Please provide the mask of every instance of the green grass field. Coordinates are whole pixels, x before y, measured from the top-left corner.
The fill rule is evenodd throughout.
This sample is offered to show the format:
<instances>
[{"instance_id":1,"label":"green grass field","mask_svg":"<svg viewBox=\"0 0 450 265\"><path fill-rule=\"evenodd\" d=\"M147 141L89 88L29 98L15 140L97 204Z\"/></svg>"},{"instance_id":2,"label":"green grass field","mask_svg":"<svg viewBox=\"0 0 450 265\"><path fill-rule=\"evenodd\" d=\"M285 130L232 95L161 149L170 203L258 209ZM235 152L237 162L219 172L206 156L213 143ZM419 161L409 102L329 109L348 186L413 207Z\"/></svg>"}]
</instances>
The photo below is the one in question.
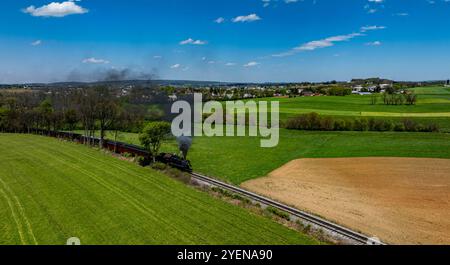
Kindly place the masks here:
<instances>
[{"instance_id":1,"label":"green grass field","mask_svg":"<svg viewBox=\"0 0 450 265\"><path fill-rule=\"evenodd\" d=\"M417 87L419 88L410 89L415 93L421 95L450 95L450 88L446 87Z\"/></svg>"},{"instance_id":2,"label":"green grass field","mask_svg":"<svg viewBox=\"0 0 450 265\"><path fill-rule=\"evenodd\" d=\"M309 132L281 129L279 146L272 148L260 148L260 139L251 137L195 137L188 159L192 162L195 171L226 180L235 184L239 184L247 180L264 176L275 169L294 159L303 158L367 157L385 156L390 157L415 157L438 158L450 158L450 134L440 133L402 133L388 132L384 133L374 132ZM139 144L138 135L129 133L120 133L120 140L131 143ZM161 151L172 152L177 152L177 144L173 141L167 141Z\"/></svg>"},{"instance_id":3,"label":"green grass field","mask_svg":"<svg viewBox=\"0 0 450 265\"><path fill-rule=\"evenodd\" d=\"M442 131L450 132L450 89L442 87L419 87L411 90L418 94L418 103L414 106L402 105L394 106L384 105L380 94L378 97L378 101L376 105L371 104L371 95L366 95L362 96L358 95L352 95L343 97L335 96L305 97L260 99L264 101L280 101L280 117L282 121L299 114L314 112L324 115L341 118L360 117L370 117L388 119L397 121L406 118L410 118L422 123L433 122L437 123L441 127Z\"/></svg>"},{"instance_id":4,"label":"green grass field","mask_svg":"<svg viewBox=\"0 0 450 265\"><path fill-rule=\"evenodd\" d=\"M2 150L0 162L0 244L64 244L69 237L80 237L82 244L313 244L318 242L265 218L251 213L246 210L211 197L207 194L196 190L154 171L112 157L99 151L72 143L66 143L50 138L27 135L0 134L0 149Z\"/></svg>"},{"instance_id":5,"label":"green grass field","mask_svg":"<svg viewBox=\"0 0 450 265\"><path fill-rule=\"evenodd\" d=\"M379 95L377 104L371 105L371 95L353 95L342 97L334 96L286 98L279 98L271 99L280 101L280 113L293 114L308 112L318 112L319 114L336 115L365 116L395 117L399 116L404 117L450 117L450 92L447 88L441 87L419 87L411 90L418 94L418 100L416 106L400 105L396 106L384 105L382 101L381 95Z\"/></svg>"}]
</instances>

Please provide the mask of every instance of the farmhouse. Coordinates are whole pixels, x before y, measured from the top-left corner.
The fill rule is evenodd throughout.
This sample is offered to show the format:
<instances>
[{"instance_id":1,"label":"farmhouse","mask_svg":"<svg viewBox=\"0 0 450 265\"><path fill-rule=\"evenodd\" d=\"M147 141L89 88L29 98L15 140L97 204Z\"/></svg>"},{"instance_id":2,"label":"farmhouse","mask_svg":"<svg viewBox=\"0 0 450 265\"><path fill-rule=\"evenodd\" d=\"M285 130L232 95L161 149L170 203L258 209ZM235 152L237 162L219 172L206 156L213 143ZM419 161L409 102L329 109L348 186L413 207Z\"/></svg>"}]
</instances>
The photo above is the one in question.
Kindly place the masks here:
<instances>
[{"instance_id":1,"label":"farmhouse","mask_svg":"<svg viewBox=\"0 0 450 265\"><path fill-rule=\"evenodd\" d=\"M382 83L384 84L380 84L380 88L382 89L386 89L392 87L392 83Z\"/></svg>"},{"instance_id":2,"label":"farmhouse","mask_svg":"<svg viewBox=\"0 0 450 265\"><path fill-rule=\"evenodd\" d=\"M356 85L358 86L354 86L352 89L352 91L358 93L356 92L360 92L363 88L363 86L361 85Z\"/></svg>"},{"instance_id":3,"label":"farmhouse","mask_svg":"<svg viewBox=\"0 0 450 265\"><path fill-rule=\"evenodd\" d=\"M445 84L445 87L450 87L450 80L447 80Z\"/></svg>"},{"instance_id":4,"label":"farmhouse","mask_svg":"<svg viewBox=\"0 0 450 265\"><path fill-rule=\"evenodd\" d=\"M176 101L178 98L176 94L172 94L174 95L169 95L168 97L170 101Z\"/></svg>"},{"instance_id":5,"label":"farmhouse","mask_svg":"<svg viewBox=\"0 0 450 265\"><path fill-rule=\"evenodd\" d=\"M366 89L371 92L375 92L377 90L377 86L370 86Z\"/></svg>"}]
</instances>

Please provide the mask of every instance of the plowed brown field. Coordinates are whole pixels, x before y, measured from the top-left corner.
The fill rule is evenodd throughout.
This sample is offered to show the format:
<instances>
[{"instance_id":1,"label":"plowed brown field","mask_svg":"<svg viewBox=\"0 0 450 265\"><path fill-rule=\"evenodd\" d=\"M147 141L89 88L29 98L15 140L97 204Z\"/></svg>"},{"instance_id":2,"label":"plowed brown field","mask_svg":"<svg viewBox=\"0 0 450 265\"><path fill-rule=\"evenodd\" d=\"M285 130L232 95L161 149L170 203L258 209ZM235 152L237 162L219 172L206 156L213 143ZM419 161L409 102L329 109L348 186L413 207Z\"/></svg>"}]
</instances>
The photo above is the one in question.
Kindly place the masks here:
<instances>
[{"instance_id":1,"label":"plowed brown field","mask_svg":"<svg viewBox=\"0 0 450 265\"><path fill-rule=\"evenodd\" d=\"M241 185L248 189L321 216L371 236L377 236L387 243L400 244L450 244L450 160L444 159L398 158L340 158L338 159L302 159L293 161L271 173L266 177L245 182Z\"/></svg>"}]
</instances>

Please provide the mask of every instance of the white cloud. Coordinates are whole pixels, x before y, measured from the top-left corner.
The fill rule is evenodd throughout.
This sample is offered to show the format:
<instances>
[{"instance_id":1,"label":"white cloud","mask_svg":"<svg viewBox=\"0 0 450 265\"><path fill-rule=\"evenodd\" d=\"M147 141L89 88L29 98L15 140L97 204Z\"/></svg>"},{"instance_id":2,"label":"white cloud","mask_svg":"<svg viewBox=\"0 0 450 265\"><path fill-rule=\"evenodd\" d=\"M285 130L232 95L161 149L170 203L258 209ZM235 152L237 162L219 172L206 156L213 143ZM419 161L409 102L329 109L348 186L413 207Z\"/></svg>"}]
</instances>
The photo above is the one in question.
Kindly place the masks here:
<instances>
[{"instance_id":1,"label":"white cloud","mask_svg":"<svg viewBox=\"0 0 450 265\"><path fill-rule=\"evenodd\" d=\"M300 46L293 48L296 50L311 51L316 49L321 48L329 47L334 45L333 42L328 41L324 40L320 40L316 41L312 41L304 44Z\"/></svg>"},{"instance_id":2,"label":"white cloud","mask_svg":"<svg viewBox=\"0 0 450 265\"><path fill-rule=\"evenodd\" d=\"M42 41L41 40L38 40L34 41L30 44L33 46L38 46L42 44Z\"/></svg>"},{"instance_id":3,"label":"white cloud","mask_svg":"<svg viewBox=\"0 0 450 265\"><path fill-rule=\"evenodd\" d=\"M237 64L235 63L229 62L224 65L226 66L234 66Z\"/></svg>"},{"instance_id":4,"label":"white cloud","mask_svg":"<svg viewBox=\"0 0 450 265\"><path fill-rule=\"evenodd\" d=\"M365 44L368 46L380 46L383 44L379 41L373 41L375 42L369 42Z\"/></svg>"},{"instance_id":5,"label":"white cloud","mask_svg":"<svg viewBox=\"0 0 450 265\"><path fill-rule=\"evenodd\" d=\"M360 36L364 35L360 33L350 33L352 34L344 35L333 36L322 40L312 41L304 44L300 46L294 48L294 50L303 51L310 51L315 50L320 48L324 48L334 46L334 43L337 42L347 41L359 36Z\"/></svg>"},{"instance_id":6,"label":"white cloud","mask_svg":"<svg viewBox=\"0 0 450 265\"><path fill-rule=\"evenodd\" d=\"M239 16L235 18L232 20L234 23L241 22L252 22L257 21L262 19L257 15L255 14L251 14L249 15L243 16Z\"/></svg>"},{"instance_id":7,"label":"white cloud","mask_svg":"<svg viewBox=\"0 0 450 265\"><path fill-rule=\"evenodd\" d=\"M152 57L155 59L162 59L162 56L160 55L156 55Z\"/></svg>"},{"instance_id":8,"label":"white cloud","mask_svg":"<svg viewBox=\"0 0 450 265\"><path fill-rule=\"evenodd\" d=\"M195 40L191 38L189 38L185 40L180 42L179 44L182 45L204 45L208 43L205 41L199 40Z\"/></svg>"},{"instance_id":9,"label":"white cloud","mask_svg":"<svg viewBox=\"0 0 450 265\"><path fill-rule=\"evenodd\" d=\"M177 69L181 67L181 64L175 64L169 67L172 69Z\"/></svg>"},{"instance_id":10,"label":"white cloud","mask_svg":"<svg viewBox=\"0 0 450 265\"><path fill-rule=\"evenodd\" d=\"M253 67L259 65L260 65L260 63L252 61L253 62L250 62L244 65L244 67Z\"/></svg>"},{"instance_id":11,"label":"white cloud","mask_svg":"<svg viewBox=\"0 0 450 265\"><path fill-rule=\"evenodd\" d=\"M87 58L82 61L83 63L96 64L107 64L111 63L107 60L94 58L95 57L90 57L92 58Z\"/></svg>"},{"instance_id":12,"label":"white cloud","mask_svg":"<svg viewBox=\"0 0 450 265\"><path fill-rule=\"evenodd\" d=\"M378 26L374 25L376 26L365 26L360 28L361 32L364 32L376 30L381 30L387 28L384 26Z\"/></svg>"},{"instance_id":13,"label":"white cloud","mask_svg":"<svg viewBox=\"0 0 450 265\"><path fill-rule=\"evenodd\" d=\"M220 17L215 20L214 21L215 23L220 24L225 22L225 19L222 17Z\"/></svg>"},{"instance_id":14,"label":"white cloud","mask_svg":"<svg viewBox=\"0 0 450 265\"><path fill-rule=\"evenodd\" d=\"M271 5L272 2L277 2L280 0L261 0L263 3L263 7L267 7ZM289 4L296 3L304 0L283 0L281 1L285 3L285 4ZM315 5L315 2L314 3Z\"/></svg>"},{"instance_id":15,"label":"white cloud","mask_svg":"<svg viewBox=\"0 0 450 265\"><path fill-rule=\"evenodd\" d=\"M361 28L359 32L349 34L345 35L340 35L329 37L324 39L311 41L303 44L290 50L289 51L277 54L273 54L272 57L284 57L293 55L299 52L310 51L314 51L314 50L333 46L337 43L351 40L357 37L365 36L365 33L369 31L385 29L387 27L381 26L366 26Z\"/></svg>"},{"instance_id":16,"label":"white cloud","mask_svg":"<svg viewBox=\"0 0 450 265\"><path fill-rule=\"evenodd\" d=\"M373 14L378 12L380 7L382 10L385 6L382 4L386 1L384 0L368 0L369 3L364 6L364 7L367 11L369 14Z\"/></svg>"},{"instance_id":17,"label":"white cloud","mask_svg":"<svg viewBox=\"0 0 450 265\"><path fill-rule=\"evenodd\" d=\"M47 5L42 6L37 8L32 5L24 9L23 12L31 15L37 17L63 17L68 15L79 14L83 14L88 12L88 9L84 8L80 6L72 0L62 2L53 2Z\"/></svg>"}]
</instances>

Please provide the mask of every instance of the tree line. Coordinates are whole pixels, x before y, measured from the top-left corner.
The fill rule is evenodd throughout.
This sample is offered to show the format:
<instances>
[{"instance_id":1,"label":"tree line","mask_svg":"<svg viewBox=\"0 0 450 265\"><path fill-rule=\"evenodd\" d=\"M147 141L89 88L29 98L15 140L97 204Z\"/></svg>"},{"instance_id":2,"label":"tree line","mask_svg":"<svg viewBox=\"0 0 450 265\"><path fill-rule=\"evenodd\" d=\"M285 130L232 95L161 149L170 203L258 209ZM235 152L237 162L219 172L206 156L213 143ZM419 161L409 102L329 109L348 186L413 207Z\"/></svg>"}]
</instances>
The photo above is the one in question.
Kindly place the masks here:
<instances>
[{"instance_id":1,"label":"tree line","mask_svg":"<svg viewBox=\"0 0 450 265\"><path fill-rule=\"evenodd\" d=\"M400 121L393 121L388 119L372 118L350 118L342 119L329 116L322 116L316 113L310 113L306 114L302 114L289 119L283 126L288 129L301 130L330 131L374 131L385 132L389 131L404 132L439 132L439 127L436 123L422 124L410 119L404 119Z\"/></svg>"},{"instance_id":2,"label":"tree line","mask_svg":"<svg viewBox=\"0 0 450 265\"><path fill-rule=\"evenodd\" d=\"M147 107L144 105L131 103L129 97L119 97L115 91L103 86L98 87L74 89L65 89L49 91L16 91L12 90L0 93L0 131L4 132L23 133L30 133L34 130L61 131L66 131L83 130L86 136L94 137L98 131L102 142L108 130L114 132L117 137L117 132L134 130L139 131L142 129L147 114Z\"/></svg>"},{"instance_id":3,"label":"tree line","mask_svg":"<svg viewBox=\"0 0 450 265\"><path fill-rule=\"evenodd\" d=\"M35 90L16 90L0 91L0 132L19 133L43 133L53 131L70 131L81 130L85 140L84 144L91 145L95 144L94 138L99 135L99 146L103 147L107 132L112 132L114 136L114 141L117 141L118 133L122 131L140 133L139 138L140 142L151 154L154 160L160 149L162 141L171 135L171 124L164 121L168 101L167 94L157 89L136 87L123 96L122 89L114 89L102 86L73 89ZM180 146L180 150L183 150L183 155L185 159L191 143L185 139ZM163 108L156 111L159 107Z\"/></svg>"},{"instance_id":4,"label":"tree line","mask_svg":"<svg viewBox=\"0 0 450 265\"><path fill-rule=\"evenodd\" d=\"M416 105L417 101L417 95L411 92L401 93L402 94L389 93L387 92L382 94L383 101L385 105Z\"/></svg>"}]
</instances>

